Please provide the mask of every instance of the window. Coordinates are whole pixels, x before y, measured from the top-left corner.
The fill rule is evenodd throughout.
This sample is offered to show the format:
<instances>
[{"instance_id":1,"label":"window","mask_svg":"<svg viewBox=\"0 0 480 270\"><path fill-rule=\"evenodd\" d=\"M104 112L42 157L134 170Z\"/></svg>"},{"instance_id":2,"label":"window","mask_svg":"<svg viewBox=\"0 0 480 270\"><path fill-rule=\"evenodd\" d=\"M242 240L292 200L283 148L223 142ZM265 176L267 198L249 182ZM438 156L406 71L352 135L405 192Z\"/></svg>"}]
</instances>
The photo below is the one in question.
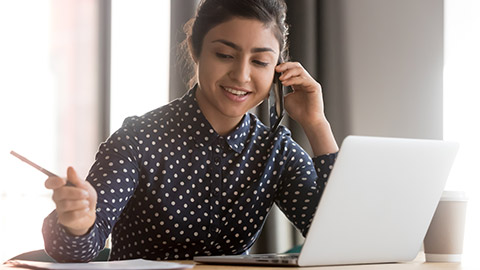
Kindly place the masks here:
<instances>
[{"instance_id":1,"label":"window","mask_svg":"<svg viewBox=\"0 0 480 270\"><path fill-rule=\"evenodd\" d=\"M0 36L2 40L0 47L0 112L3 117L0 151L3 178L0 182L0 262L23 252L43 248L41 229L43 220L54 208L50 191L43 188L46 176L11 156L8 151L14 150L46 168L61 175L65 175L66 167L73 164L80 176L86 176L100 141L101 128L100 91L98 82L99 56L99 2L95 0L69 1L58 0L19 0L15 1L0 1ZM170 1L150 1L139 4L132 1L112 1L113 34L112 47L112 124L116 130L126 116L143 113L162 105L168 101L168 81Z\"/></svg>"},{"instance_id":2,"label":"window","mask_svg":"<svg viewBox=\"0 0 480 270\"><path fill-rule=\"evenodd\" d=\"M49 194L42 184L46 177L42 174L24 164L9 154L9 150L14 150L26 156L48 168L55 169L55 154L57 135L54 131L58 128L56 120L58 111L54 76L51 67L50 48L50 22L51 10L50 1L43 0L39 1L0 1L0 34L2 41L0 47L0 113L3 117L2 130L0 146L0 162L2 166L2 179L0 183L0 237L2 244L0 248L0 261L25 250L31 248L43 248L43 239L39 232L43 219L51 210L53 206L49 199ZM23 241L17 241L20 237L33 244L29 246Z\"/></svg>"},{"instance_id":3,"label":"window","mask_svg":"<svg viewBox=\"0 0 480 270\"><path fill-rule=\"evenodd\" d=\"M460 142L460 148L446 188L452 190L465 190L469 198L465 239L465 260L474 261L479 250L478 246L480 219L476 213L480 212L480 174L478 170L480 147L480 127L479 123L480 109L480 83L477 78L480 73L480 1L474 0L446 0L445 5L445 56L444 79L444 139Z\"/></svg>"},{"instance_id":4,"label":"window","mask_svg":"<svg viewBox=\"0 0 480 270\"><path fill-rule=\"evenodd\" d=\"M141 2L130 0L112 1L112 16L111 89L111 123L110 128L112 132L118 129L126 117L143 114L168 102L170 39L170 1L146 0Z\"/></svg>"}]
</instances>

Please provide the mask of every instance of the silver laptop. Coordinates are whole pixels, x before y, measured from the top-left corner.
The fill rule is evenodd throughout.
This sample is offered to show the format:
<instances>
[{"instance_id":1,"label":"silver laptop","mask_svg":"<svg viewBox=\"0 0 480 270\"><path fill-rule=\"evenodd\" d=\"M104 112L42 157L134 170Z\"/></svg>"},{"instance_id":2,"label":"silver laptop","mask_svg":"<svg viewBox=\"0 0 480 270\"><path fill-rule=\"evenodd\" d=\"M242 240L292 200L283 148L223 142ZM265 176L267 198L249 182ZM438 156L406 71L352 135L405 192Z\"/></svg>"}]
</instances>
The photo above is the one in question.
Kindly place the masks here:
<instances>
[{"instance_id":1,"label":"silver laptop","mask_svg":"<svg viewBox=\"0 0 480 270\"><path fill-rule=\"evenodd\" d=\"M195 261L205 263L234 264L270 264L303 266L403 262L414 260L421 248L422 242L441 196L458 148L458 143L435 140L388 138L376 137L349 136L343 142L335 164L300 253L294 254L264 254L217 256L194 256Z\"/></svg>"}]
</instances>

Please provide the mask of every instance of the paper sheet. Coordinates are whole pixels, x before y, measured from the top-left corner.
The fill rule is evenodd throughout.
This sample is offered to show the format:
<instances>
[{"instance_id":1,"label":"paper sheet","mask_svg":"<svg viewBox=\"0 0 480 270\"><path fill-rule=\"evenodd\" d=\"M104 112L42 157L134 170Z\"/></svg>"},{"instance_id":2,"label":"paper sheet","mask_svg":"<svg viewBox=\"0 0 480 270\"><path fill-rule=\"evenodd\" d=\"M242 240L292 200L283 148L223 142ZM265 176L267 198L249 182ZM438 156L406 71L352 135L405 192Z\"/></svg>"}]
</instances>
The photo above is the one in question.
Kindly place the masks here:
<instances>
[{"instance_id":1,"label":"paper sheet","mask_svg":"<svg viewBox=\"0 0 480 270\"><path fill-rule=\"evenodd\" d=\"M108 261L81 263L54 263L33 261L15 260L11 260L7 262L7 265L13 266L17 266L25 268L38 269L70 270L75 269L79 270L86 269L92 269L127 270L160 270L165 269L174 270L189 269L194 267L194 265L160 261L155 261L140 259L136 259L132 260Z\"/></svg>"}]
</instances>

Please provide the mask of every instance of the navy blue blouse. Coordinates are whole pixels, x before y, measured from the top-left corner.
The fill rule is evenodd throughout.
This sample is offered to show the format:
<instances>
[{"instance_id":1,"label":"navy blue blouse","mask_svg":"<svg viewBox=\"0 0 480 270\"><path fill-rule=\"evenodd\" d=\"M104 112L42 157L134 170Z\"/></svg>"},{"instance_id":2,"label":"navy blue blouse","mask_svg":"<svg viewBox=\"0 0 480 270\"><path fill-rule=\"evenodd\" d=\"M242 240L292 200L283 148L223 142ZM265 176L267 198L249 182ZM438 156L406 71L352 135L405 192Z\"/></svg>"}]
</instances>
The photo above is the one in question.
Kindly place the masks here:
<instances>
[{"instance_id":1,"label":"navy blue blouse","mask_svg":"<svg viewBox=\"0 0 480 270\"><path fill-rule=\"evenodd\" d=\"M191 89L185 96L140 117L127 117L122 127L101 144L87 179L94 187L98 195L95 224L85 236L72 236L58 223L55 210L44 220L43 230L46 252L59 261L88 261L94 258L103 247L108 236L112 234L111 260L140 258L157 260L178 259L191 259L197 255L240 254L250 249L257 237L274 202L302 233L306 234L337 154L320 156L313 159L291 138L289 130L282 126L274 134L252 114L246 114L235 130L227 136L217 134L202 113L195 98L195 89Z\"/></svg>"}]
</instances>

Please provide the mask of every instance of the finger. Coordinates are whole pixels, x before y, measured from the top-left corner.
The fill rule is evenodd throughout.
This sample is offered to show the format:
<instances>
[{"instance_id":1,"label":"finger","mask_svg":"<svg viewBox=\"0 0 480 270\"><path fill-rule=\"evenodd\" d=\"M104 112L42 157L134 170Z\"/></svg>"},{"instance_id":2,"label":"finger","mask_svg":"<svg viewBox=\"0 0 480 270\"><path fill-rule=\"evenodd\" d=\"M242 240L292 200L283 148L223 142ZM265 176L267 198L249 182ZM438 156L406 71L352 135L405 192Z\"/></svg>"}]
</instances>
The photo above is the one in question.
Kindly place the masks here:
<instances>
[{"instance_id":1,"label":"finger","mask_svg":"<svg viewBox=\"0 0 480 270\"><path fill-rule=\"evenodd\" d=\"M77 173L73 167L68 167L67 170L67 180L74 185L78 187L85 187L85 181L79 177Z\"/></svg>"},{"instance_id":2,"label":"finger","mask_svg":"<svg viewBox=\"0 0 480 270\"><path fill-rule=\"evenodd\" d=\"M63 213L60 215L58 215L58 219L59 223L67 227L74 227L79 225L78 223L87 216L90 209L86 208L85 209L70 211Z\"/></svg>"},{"instance_id":3,"label":"finger","mask_svg":"<svg viewBox=\"0 0 480 270\"><path fill-rule=\"evenodd\" d=\"M303 69L303 66L298 62L285 62L276 66L275 70L278 72L284 72L290 69L299 68Z\"/></svg>"},{"instance_id":4,"label":"finger","mask_svg":"<svg viewBox=\"0 0 480 270\"><path fill-rule=\"evenodd\" d=\"M308 78L306 78L302 76L295 76L293 77L292 77L282 81L282 84L286 86L299 86L306 87L312 84L313 83L309 82Z\"/></svg>"},{"instance_id":5,"label":"finger","mask_svg":"<svg viewBox=\"0 0 480 270\"><path fill-rule=\"evenodd\" d=\"M88 192L82 188L72 187L65 186L65 187L58 189L53 193L52 198L55 202L60 202L60 201L69 199L72 200L76 200L87 199L89 196Z\"/></svg>"},{"instance_id":6,"label":"finger","mask_svg":"<svg viewBox=\"0 0 480 270\"><path fill-rule=\"evenodd\" d=\"M282 75L278 78L282 81L286 80L293 77L306 76L306 74L304 70L298 67L296 68L289 69L282 73Z\"/></svg>"},{"instance_id":7,"label":"finger","mask_svg":"<svg viewBox=\"0 0 480 270\"><path fill-rule=\"evenodd\" d=\"M90 209L89 206L89 201L87 200L64 200L56 204L56 209L58 214L61 215L67 212L74 211L87 211Z\"/></svg>"},{"instance_id":8,"label":"finger","mask_svg":"<svg viewBox=\"0 0 480 270\"><path fill-rule=\"evenodd\" d=\"M58 177L48 177L44 184L47 189L57 189L65 185L66 184L66 180L62 178Z\"/></svg>"}]
</instances>

